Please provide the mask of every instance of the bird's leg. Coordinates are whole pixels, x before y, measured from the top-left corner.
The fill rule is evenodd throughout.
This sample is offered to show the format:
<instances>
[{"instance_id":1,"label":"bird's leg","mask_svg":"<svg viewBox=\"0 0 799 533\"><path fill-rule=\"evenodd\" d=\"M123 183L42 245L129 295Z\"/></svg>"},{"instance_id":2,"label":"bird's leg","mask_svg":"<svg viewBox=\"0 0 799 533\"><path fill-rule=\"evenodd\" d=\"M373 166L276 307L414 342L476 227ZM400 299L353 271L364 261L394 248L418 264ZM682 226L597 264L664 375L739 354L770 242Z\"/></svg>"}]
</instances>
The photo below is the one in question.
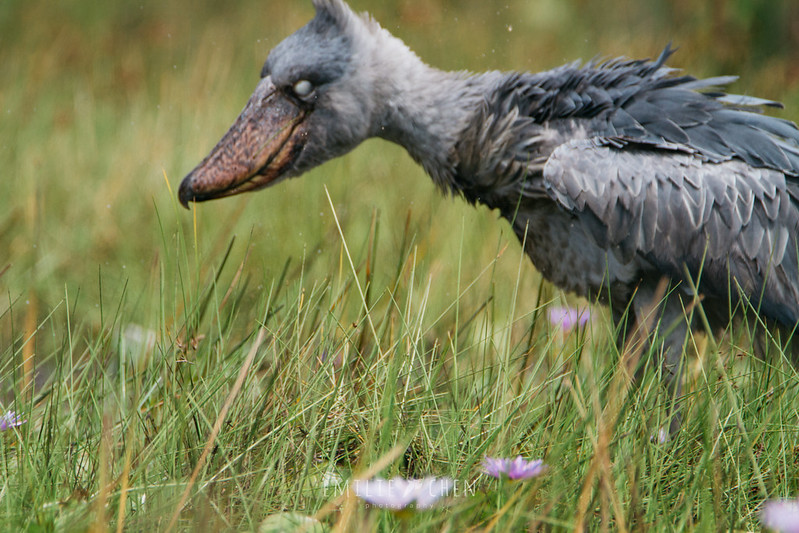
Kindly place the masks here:
<instances>
[{"instance_id":1,"label":"bird's leg","mask_svg":"<svg viewBox=\"0 0 799 533\"><path fill-rule=\"evenodd\" d=\"M679 428L681 424L681 397L683 380L684 354L684 349L689 328L689 319L686 315L679 296L673 294L662 306L662 312L656 340L660 342L660 346L655 352L660 358L662 378L668 394L668 412L670 416L669 435L674 434Z\"/></svg>"},{"instance_id":2,"label":"bird's leg","mask_svg":"<svg viewBox=\"0 0 799 533\"><path fill-rule=\"evenodd\" d=\"M681 425L680 398L682 390L682 374L684 347L689 327L689 320L686 316L681 295L675 291L668 291L668 284L664 282L653 290L651 284L641 284L630 305L628 315L623 323L617 340L625 354L636 354L638 358L651 353L660 366L663 383L669 396L668 412L670 419L668 434L674 434ZM640 382L645 365L639 363L635 379ZM665 434L661 427L659 437Z\"/></svg>"},{"instance_id":3,"label":"bird's leg","mask_svg":"<svg viewBox=\"0 0 799 533\"><path fill-rule=\"evenodd\" d=\"M773 320L750 313L741 322L743 327L747 327L750 339L751 349L757 357L763 360L774 360L773 355L781 350L795 368L799 368L799 341L793 339L797 336L797 331L786 327Z\"/></svg>"}]
</instances>

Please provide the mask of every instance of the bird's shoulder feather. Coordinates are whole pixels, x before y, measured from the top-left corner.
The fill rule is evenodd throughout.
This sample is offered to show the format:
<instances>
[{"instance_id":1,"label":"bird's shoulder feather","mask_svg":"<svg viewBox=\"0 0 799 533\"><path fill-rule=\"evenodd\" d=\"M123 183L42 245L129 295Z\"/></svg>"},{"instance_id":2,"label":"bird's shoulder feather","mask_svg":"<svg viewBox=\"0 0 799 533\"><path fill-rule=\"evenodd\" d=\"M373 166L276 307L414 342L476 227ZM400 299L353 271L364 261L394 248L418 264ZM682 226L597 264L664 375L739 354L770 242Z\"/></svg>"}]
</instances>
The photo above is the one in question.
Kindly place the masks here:
<instances>
[{"instance_id":1,"label":"bird's shoulder feather","mask_svg":"<svg viewBox=\"0 0 799 533\"><path fill-rule=\"evenodd\" d=\"M600 245L614 252L624 261L636 255L644 257L663 272L679 277L688 269L692 276L702 276L704 286L723 294L729 286L731 276L751 295L763 294L765 304L774 306L773 314L789 324L799 319L799 245L799 190L781 171L765 168L753 168L743 161L733 160L716 163L707 161L689 149L678 145L624 142L617 139L591 139L563 144L554 151L544 167L543 182L552 199L575 216Z\"/></svg>"}]
</instances>

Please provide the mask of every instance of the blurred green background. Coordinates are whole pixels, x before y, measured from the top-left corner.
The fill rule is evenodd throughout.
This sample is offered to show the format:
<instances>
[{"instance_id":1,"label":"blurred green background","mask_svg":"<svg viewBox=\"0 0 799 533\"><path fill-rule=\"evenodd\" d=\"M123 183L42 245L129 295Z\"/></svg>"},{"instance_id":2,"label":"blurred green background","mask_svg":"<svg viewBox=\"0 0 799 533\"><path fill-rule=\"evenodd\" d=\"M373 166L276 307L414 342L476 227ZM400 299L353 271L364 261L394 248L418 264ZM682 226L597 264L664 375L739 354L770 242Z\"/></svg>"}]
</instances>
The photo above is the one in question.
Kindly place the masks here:
<instances>
[{"instance_id":1,"label":"blurred green background","mask_svg":"<svg viewBox=\"0 0 799 533\"><path fill-rule=\"evenodd\" d=\"M177 227L193 236L193 214L176 206L174 192L181 178L208 152L235 118L256 83L268 50L314 15L310 1L168 2L159 1L115 2L3 0L0 4L0 245L2 331L13 344L69 299L74 319L92 329L98 328L103 305L117 305L127 290L131 316L147 324L154 312L145 296L157 294L164 257L175 241ZM366 10L428 62L444 69L541 70L580 58L604 56L655 57L669 41L679 48L670 64L698 76L741 74L734 91L784 101L788 107L779 116L799 119L799 3L789 0L706 0L590 2L586 0L484 1L416 0L356 1L353 9ZM237 262L250 250L247 268L257 285L268 284L291 257L311 281L339 267L339 238L323 188L327 185L348 239L362 249L374 212L381 222L380 256L390 258L402 238L407 217L419 248L419 259L430 271L434 289L448 294L458 289L446 284L458 267L471 280L507 245L506 269L515 274L520 248L496 214L442 196L401 150L382 141L370 141L347 157L329 163L302 180L288 181L267 191L201 205L196 209L198 262L220 255L233 234L243 243L232 251ZM539 278L525 262L527 292L535 292ZM471 260L455 264L459 249Z\"/></svg>"},{"instance_id":2,"label":"blurred green background","mask_svg":"<svg viewBox=\"0 0 799 533\"><path fill-rule=\"evenodd\" d=\"M254 330L269 308L270 347L262 360L279 362L288 371L275 383L255 375L219 446L254 461L232 470L258 482L243 491L236 476L209 492L210 503L236 501L219 513L233 524L256 523L266 514L303 504L309 476L291 470L318 452L314 439L299 441L290 423L277 439L258 438L292 419L303 436L332 410L330 439L317 447L332 458L340 447L382 453L407 427L391 423L396 393L381 376L415 349L451 375L412 391L396 415L441 431L442 440L419 446L419 464L477 476L485 427L495 428L496 449L515 450L518 443L553 462L550 492L539 509L521 504L514 512L552 514L553 524L570 524L591 454L591 416L569 403L586 391L600 415L599 393L618 356L603 339L607 323L597 319L598 350L581 336L567 342L537 319L540 302L565 297L541 282L505 221L490 211L444 196L400 148L376 139L307 175L263 191L181 209L174 194L182 177L209 152L235 118L255 86L268 50L314 15L310 0L225 2L0 0L0 408L19 410L29 419L18 439L0 440L0 457L6 482L0 495L10 525L71 523L99 500L96 524L106 524L102 501L104 455L112 459L111 476L123 472L123 448L134 451L131 479L141 498L127 506L140 530L174 510L177 490L188 475ZM799 120L799 3L794 0L609 1L355 0L354 9L366 10L431 64L446 69L543 70L582 57L656 57L669 41L679 48L669 64L697 76L741 75L732 91L786 102L782 117ZM629 417L636 430L622 434L616 475L632 514L648 509L640 524L693 523L696 514L750 529L765 494L796 495L793 376L770 372L752 387L722 381L695 371L689 374L698 385L690 441L673 449L652 446L648 421L654 388L635 394ZM338 375L355 398L327 408L329 385L316 360L351 350L364 352L376 381L362 389L358 365ZM368 279L375 320L383 317L390 357L376 357L356 290ZM534 378L554 381L528 398L509 385L515 368L526 368L529 354ZM727 425L730 399L740 402L761 448L730 423L717 439L715 417ZM225 453L214 458L203 483L228 470ZM334 212L355 260L354 276L344 256ZM211 282L233 236L237 236L218 284ZM487 516L477 506L461 519L472 526ZM101 434L118 443L103 451ZM195 523L206 524L201 500ZM442 389L455 391L437 407Z\"/></svg>"}]
</instances>

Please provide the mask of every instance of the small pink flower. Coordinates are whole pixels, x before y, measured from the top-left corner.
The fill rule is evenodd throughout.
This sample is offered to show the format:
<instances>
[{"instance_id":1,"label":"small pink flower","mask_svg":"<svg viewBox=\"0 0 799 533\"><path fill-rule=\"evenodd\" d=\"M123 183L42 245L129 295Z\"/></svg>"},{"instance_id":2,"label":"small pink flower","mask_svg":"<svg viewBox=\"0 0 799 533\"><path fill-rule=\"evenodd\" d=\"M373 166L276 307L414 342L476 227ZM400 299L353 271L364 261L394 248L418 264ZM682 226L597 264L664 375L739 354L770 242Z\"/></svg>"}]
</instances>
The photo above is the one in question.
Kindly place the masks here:
<instances>
[{"instance_id":1,"label":"small pink flower","mask_svg":"<svg viewBox=\"0 0 799 533\"><path fill-rule=\"evenodd\" d=\"M522 456L518 456L514 459L496 458L485 457L483 464L484 472L489 475L499 479L505 476L512 480L521 480L536 477L544 472L547 468L541 459L527 461Z\"/></svg>"},{"instance_id":2,"label":"small pink flower","mask_svg":"<svg viewBox=\"0 0 799 533\"><path fill-rule=\"evenodd\" d=\"M585 326L590 319L590 310L586 308L582 309L567 307L549 307L548 314L550 322L553 326L560 327L563 331L568 331L577 326L581 327Z\"/></svg>"},{"instance_id":3,"label":"small pink flower","mask_svg":"<svg viewBox=\"0 0 799 533\"><path fill-rule=\"evenodd\" d=\"M395 511L400 511L414 504L416 509L428 509L437 501L452 490L454 484L453 479L429 477L418 480L414 479L408 480L398 477L388 480L377 478L370 480L358 480L352 483L352 489L358 497L375 506L389 509Z\"/></svg>"},{"instance_id":4,"label":"small pink flower","mask_svg":"<svg viewBox=\"0 0 799 533\"><path fill-rule=\"evenodd\" d=\"M10 411L0 416L0 431L5 431L11 428L20 426L26 422L26 420L22 420L22 418L13 411L8 410Z\"/></svg>"},{"instance_id":5,"label":"small pink flower","mask_svg":"<svg viewBox=\"0 0 799 533\"><path fill-rule=\"evenodd\" d=\"M771 500L766 502L761 512L761 519L764 526L770 529L784 533L799 533L799 500L795 499L791 500Z\"/></svg>"}]
</instances>

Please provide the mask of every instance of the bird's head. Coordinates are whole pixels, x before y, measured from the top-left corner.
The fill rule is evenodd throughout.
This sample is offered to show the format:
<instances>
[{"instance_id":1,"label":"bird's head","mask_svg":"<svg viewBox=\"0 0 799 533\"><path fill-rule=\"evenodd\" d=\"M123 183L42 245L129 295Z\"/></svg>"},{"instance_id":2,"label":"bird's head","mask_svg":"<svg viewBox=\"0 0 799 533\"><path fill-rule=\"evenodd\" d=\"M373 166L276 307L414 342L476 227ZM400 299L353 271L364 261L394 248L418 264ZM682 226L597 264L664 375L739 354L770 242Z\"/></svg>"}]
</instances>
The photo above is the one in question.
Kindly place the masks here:
<instances>
[{"instance_id":1,"label":"bird's head","mask_svg":"<svg viewBox=\"0 0 799 533\"><path fill-rule=\"evenodd\" d=\"M313 0L317 14L310 22L280 43L271 51L263 67L258 85L237 120L205 159L184 178L179 188L179 199L183 205L260 189L288 177L297 176L329 159L344 154L372 135L380 120L376 116L374 90L377 77L369 67L374 58L370 49L374 48L376 36L387 33L367 17L355 15L342 0Z\"/></svg>"}]
</instances>

